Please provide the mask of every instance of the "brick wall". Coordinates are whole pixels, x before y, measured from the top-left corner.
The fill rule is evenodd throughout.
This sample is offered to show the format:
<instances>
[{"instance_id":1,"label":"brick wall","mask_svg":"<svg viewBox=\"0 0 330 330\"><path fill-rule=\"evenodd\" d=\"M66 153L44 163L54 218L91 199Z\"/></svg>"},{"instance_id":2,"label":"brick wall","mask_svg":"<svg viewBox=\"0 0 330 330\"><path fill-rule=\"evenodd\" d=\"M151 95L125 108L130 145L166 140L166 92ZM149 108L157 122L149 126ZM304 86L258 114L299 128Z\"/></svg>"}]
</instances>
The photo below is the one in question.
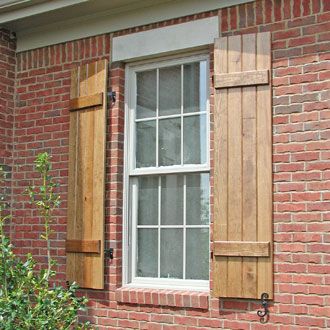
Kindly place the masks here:
<instances>
[{"instance_id":1,"label":"brick wall","mask_svg":"<svg viewBox=\"0 0 330 330\"><path fill-rule=\"evenodd\" d=\"M16 41L10 38L10 32L4 29L0 29L0 164L8 164L10 162L12 154L12 147L14 104L14 94L15 72L16 57L15 55Z\"/></svg>"},{"instance_id":2,"label":"brick wall","mask_svg":"<svg viewBox=\"0 0 330 330\"><path fill-rule=\"evenodd\" d=\"M9 199L11 192L11 175L12 161L13 139L14 111L15 72L16 58L15 54L16 44L15 40L10 36L10 32L4 29L0 29L0 165L6 176L5 181L0 184L0 194L4 194Z\"/></svg>"},{"instance_id":3,"label":"brick wall","mask_svg":"<svg viewBox=\"0 0 330 330\"><path fill-rule=\"evenodd\" d=\"M222 35L263 31L272 31L273 65L274 223L275 257L275 296L268 325L261 325L255 312L260 307L256 301L208 299L208 295L202 294L177 293L173 291L141 290L118 290L121 285L121 266L123 162L124 96L124 65L119 63L110 64L109 86L117 92L117 102L109 107L107 127L106 206L106 244L115 248L115 257L113 261L106 260L106 289L101 291L83 291L90 299L90 307L86 317L103 329L209 329L213 328L240 329L312 329L330 328L330 215L330 138L330 2L326 0L260 0L255 2L203 14L118 32L122 34L169 25L219 14ZM17 65L13 183L15 202L14 222L12 234L20 253L33 252L41 262L45 262L45 244L38 239L41 228L40 221L22 193L28 184L36 180L32 165L35 155L42 151L49 151L53 157L54 165L53 174L61 183L62 206L57 215L53 240L53 255L58 259L59 280L64 280L65 266L64 241L65 237L68 161L68 105L70 86L70 70L73 66L101 58L110 58L111 34L99 36L17 54Z\"/></svg>"}]
</instances>

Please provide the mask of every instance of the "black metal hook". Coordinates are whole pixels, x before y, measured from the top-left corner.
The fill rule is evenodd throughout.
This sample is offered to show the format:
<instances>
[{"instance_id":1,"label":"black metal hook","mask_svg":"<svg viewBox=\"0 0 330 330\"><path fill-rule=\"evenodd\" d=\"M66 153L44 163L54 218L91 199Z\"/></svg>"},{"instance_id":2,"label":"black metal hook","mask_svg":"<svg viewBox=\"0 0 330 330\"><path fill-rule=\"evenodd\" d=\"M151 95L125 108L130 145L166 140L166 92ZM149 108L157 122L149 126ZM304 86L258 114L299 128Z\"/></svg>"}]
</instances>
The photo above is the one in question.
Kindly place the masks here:
<instances>
[{"instance_id":1,"label":"black metal hook","mask_svg":"<svg viewBox=\"0 0 330 330\"><path fill-rule=\"evenodd\" d=\"M112 260L114 257L114 249L112 248L108 248L110 249L106 249L104 250L105 254L105 257L110 258Z\"/></svg>"},{"instance_id":2,"label":"black metal hook","mask_svg":"<svg viewBox=\"0 0 330 330\"><path fill-rule=\"evenodd\" d=\"M260 322L264 324L268 322L269 318L269 308L268 300L269 296L268 293L262 293L261 296L261 302L262 308L265 310L259 310L258 309L257 314L260 318Z\"/></svg>"},{"instance_id":3,"label":"black metal hook","mask_svg":"<svg viewBox=\"0 0 330 330\"><path fill-rule=\"evenodd\" d=\"M113 103L117 102L116 101L116 93L115 91L111 91L107 93L108 97L111 101Z\"/></svg>"}]
</instances>

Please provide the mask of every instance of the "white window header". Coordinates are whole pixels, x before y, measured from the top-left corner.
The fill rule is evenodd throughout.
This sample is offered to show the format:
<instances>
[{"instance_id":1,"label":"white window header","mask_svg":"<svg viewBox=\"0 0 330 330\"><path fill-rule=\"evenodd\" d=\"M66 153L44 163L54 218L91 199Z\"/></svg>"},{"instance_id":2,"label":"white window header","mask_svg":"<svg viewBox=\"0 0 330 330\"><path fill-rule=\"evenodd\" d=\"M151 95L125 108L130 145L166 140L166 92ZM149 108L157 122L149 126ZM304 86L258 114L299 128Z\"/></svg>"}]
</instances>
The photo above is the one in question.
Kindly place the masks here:
<instances>
[{"instance_id":1,"label":"white window header","mask_svg":"<svg viewBox=\"0 0 330 330\"><path fill-rule=\"evenodd\" d=\"M212 17L174 25L141 32L133 33L128 35L120 36L113 38L112 51L112 61L122 61L171 52L204 46L213 43L215 38L219 36L219 25L218 16Z\"/></svg>"}]
</instances>

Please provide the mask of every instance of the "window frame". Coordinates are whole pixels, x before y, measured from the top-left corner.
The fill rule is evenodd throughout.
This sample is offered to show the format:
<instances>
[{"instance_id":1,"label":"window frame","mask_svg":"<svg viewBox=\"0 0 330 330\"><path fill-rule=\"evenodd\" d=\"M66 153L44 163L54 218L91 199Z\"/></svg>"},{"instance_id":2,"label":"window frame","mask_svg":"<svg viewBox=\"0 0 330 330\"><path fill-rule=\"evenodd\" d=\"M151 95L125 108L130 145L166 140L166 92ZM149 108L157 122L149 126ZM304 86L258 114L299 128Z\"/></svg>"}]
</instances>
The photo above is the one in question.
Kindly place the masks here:
<instances>
[{"instance_id":1,"label":"window frame","mask_svg":"<svg viewBox=\"0 0 330 330\"><path fill-rule=\"evenodd\" d=\"M130 263L133 259L136 260L136 249L132 248L133 244L136 244L136 239L133 227L136 224L131 215L131 207L135 206L130 206L132 185L130 178L145 175L183 174L192 173L210 173L210 85L209 81L210 77L210 63L209 54L203 53L184 55L177 57L171 57L127 64L125 70L125 118L124 141L124 160L123 213L123 266L122 273L123 285L130 287L158 289L179 289L199 291L205 291L209 289L209 280L166 279L164 278L132 277L136 262L131 267ZM205 164L172 165L168 166L141 168L134 168L135 142L135 114L133 115L136 103L136 72L195 62L206 61L206 111L177 115L175 117L180 118L205 113L206 119L206 160ZM170 119L173 115L161 117ZM129 222L132 217L132 223ZM210 230L210 223L208 227Z\"/></svg>"}]
</instances>

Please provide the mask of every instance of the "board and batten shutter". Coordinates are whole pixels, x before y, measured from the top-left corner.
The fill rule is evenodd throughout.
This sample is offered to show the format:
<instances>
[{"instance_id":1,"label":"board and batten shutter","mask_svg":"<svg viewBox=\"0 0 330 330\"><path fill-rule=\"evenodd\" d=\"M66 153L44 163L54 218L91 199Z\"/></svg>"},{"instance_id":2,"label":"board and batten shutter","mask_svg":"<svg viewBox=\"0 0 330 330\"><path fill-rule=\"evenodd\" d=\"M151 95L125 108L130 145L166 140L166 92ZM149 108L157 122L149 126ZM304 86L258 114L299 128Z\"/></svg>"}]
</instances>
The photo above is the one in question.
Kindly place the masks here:
<instances>
[{"instance_id":1,"label":"board and batten shutter","mask_svg":"<svg viewBox=\"0 0 330 330\"><path fill-rule=\"evenodd\" d=\"M104 289L104 206L105 172L106 112L106 94L107 71L108 63L106 59L86 64L72 70L71 79L69 151L68 210L66 250L67 259L66 270L67 280L71 282L75 281L82 288Z\"/></svg>"},{"instance_id":2,"label":"board and batten shutter","mask_svg":"<svg viewBox=\"0 0 330 330\"><path fill-rule=\"evenodd\" d=\"M269 294L269 298L273 299L272 188L272 118L271 83L271 42L270 33L261 33L222 37L215 40L214 61L215 111L214 114L214 216L213 239L213 296L227 298L259 298L264 292Z\"/></svg>"}]
</instances>

